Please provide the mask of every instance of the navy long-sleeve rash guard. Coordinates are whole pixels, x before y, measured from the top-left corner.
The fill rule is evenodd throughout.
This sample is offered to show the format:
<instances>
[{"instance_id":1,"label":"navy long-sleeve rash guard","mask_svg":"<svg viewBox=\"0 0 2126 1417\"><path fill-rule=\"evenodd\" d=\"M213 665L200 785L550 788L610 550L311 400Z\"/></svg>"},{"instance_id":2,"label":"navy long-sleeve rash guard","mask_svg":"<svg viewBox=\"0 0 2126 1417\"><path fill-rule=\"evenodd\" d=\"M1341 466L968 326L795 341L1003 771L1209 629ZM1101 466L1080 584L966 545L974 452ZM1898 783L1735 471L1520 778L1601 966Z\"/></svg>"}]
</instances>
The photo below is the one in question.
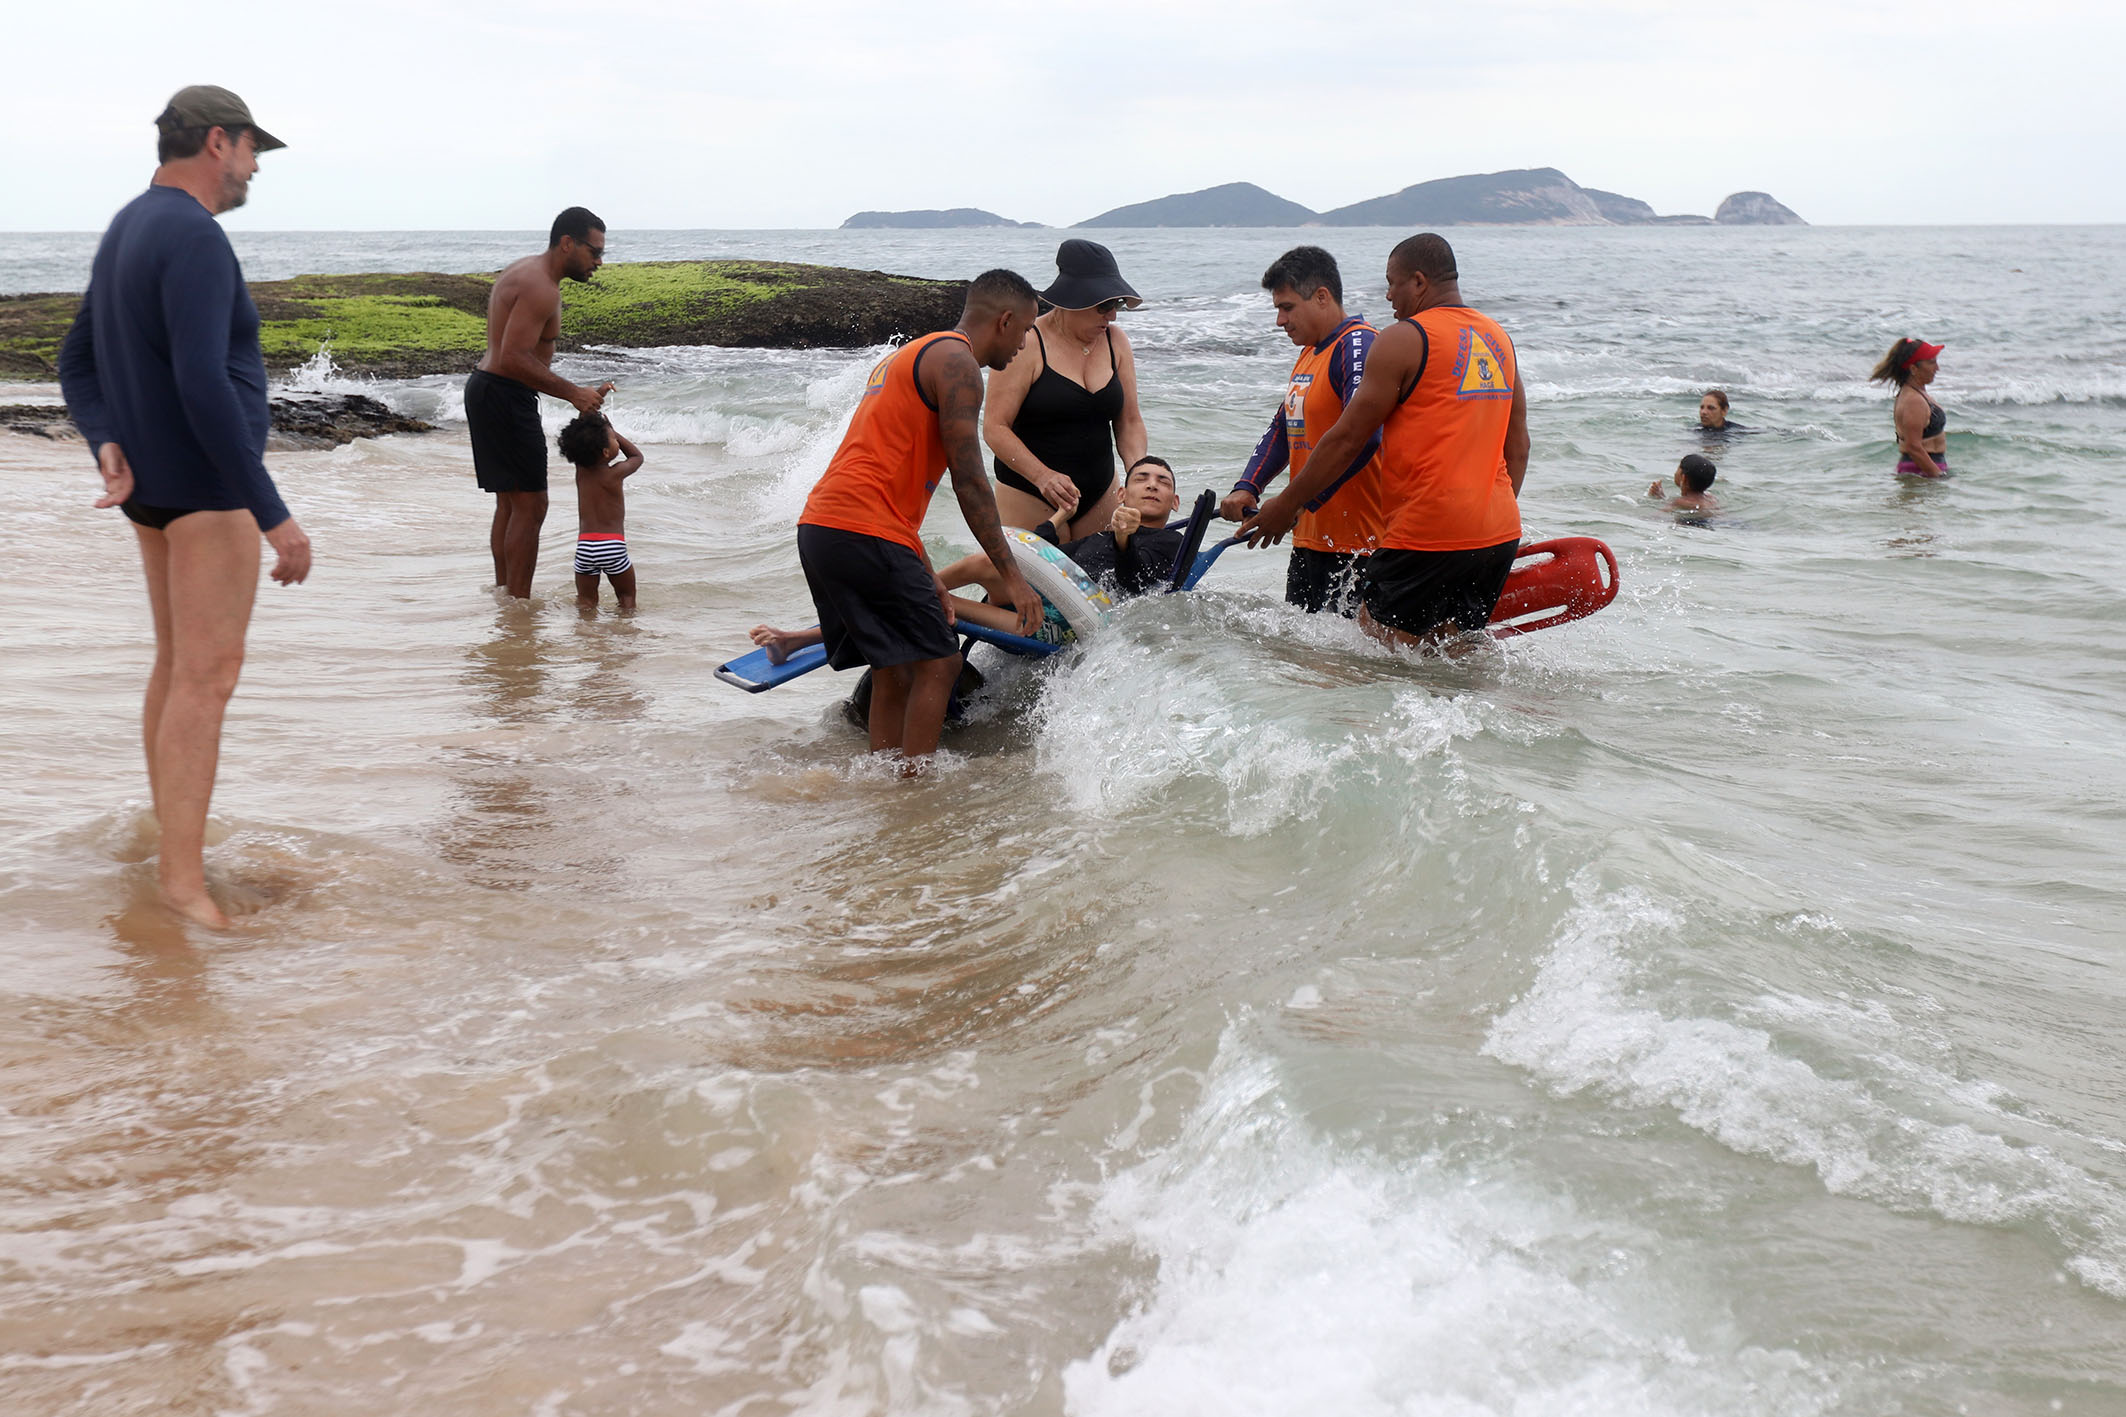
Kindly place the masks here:
<instances>
[{"instance_id":1,"label":"navy long-sleeve rash guard","mask_svg":"<svg viewBox=\"0 0 2126 1417\"><path fill-rule=\"evenodd\" d=\"M1376 331L1364 326L1361 317L1350 314L1342 325L1315 348L1317 353L1332 343L1337 346L1331 356L1329 378L1346 407L1357 391ZM1254 451L1233 491L1249 491L1259 498L1270 481L1288 465L1290 449L1285 409L1282 404ZM1378 451L1383 437L1377 429L1351 463L1331 484L1307 503L1307 511L1319 511L1350 478L1363 469Z\"/></svg>"},{"instance_id":2,"label":"navy long-sleeve rash guard","mask_svg":"<svg viewBox=\"0 0 2126 1417\"><path fill-rule=\"evenodd\" d=\"M195 510L250 509L262 530L271 530L290 516L262 460L271 421L258 315L226 233L201 203L180 187L152 186L120 211L98 245L88 289L60 352L59 370L64 399L93 453L106 441L120 444L134 473L136 502L159 508Z\"/></svg>"}]
</instances>

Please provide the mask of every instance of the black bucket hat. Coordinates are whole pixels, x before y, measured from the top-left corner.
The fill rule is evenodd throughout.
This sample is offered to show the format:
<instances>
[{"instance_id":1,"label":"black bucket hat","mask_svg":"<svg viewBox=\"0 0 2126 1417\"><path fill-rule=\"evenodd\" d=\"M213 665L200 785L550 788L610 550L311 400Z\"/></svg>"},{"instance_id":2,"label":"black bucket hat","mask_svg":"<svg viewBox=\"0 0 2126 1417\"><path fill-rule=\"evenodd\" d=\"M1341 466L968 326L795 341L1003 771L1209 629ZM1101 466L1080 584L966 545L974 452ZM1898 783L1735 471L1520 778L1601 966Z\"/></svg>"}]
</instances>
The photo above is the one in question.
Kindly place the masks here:
<instances>
[{"instance_id":1,"label":"black bucket hat","mask_svg":"<svg viewBox=\"0 0 2126 1417\"><path fill-rule=\"evenodd\" d=\"M1122 278L1113 254L1103 244L1076 238L1062 241L1057 254L1058 277L1048 288L1040 293L1042 300L1055 307L1067 310L1088 309L1110 299L1120 298L1132 310L1143 303L1142 297Z\"/></svg>"}]
</instances>

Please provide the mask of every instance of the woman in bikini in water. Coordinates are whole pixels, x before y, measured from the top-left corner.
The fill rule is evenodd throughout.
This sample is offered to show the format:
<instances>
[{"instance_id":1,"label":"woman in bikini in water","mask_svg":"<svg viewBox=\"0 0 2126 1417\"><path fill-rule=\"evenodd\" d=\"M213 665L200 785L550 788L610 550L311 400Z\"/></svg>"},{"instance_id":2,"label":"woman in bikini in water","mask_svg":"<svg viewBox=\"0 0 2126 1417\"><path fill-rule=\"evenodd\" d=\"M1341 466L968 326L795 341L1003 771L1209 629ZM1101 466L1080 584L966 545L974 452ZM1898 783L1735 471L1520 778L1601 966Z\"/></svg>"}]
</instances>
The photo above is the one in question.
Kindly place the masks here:
<instances>
[{"instance_id":1,"label":"woman in bikini in water","mask_svg":"<svg viewBox=\"0 0 2126 1417\"><path fill-rule=\"evenodd\" d=\"M1901 476L1940 477L1949 472L1946 458L1945 411L1925 392L1938 371L1938 356L1945 346L1908 338L1898 340L1869 376L1871 382L1896 384L1898 390L1893 403L1893 424L1900 455L1896 470Z\"/></svg>"},{"instance_id":2,"label":"woman in bikini in water","mask_svg":"<svg viewBox=\"0 0 2126 1417\"><path fill-rule=\"evenodd\" d=\"M1142 305L1106 247L1087 240L1064 240L1058 252L1058 278L1041 296L1051 308L1039 316L1012 364L989 378L983 433L995 456L996 499L1003 524L1030 529L1050 520L1062 541L1106 528L1119 499L1114 456L1118 449L1124 466L1134 466L1147 451L1145 426L1137 405L1134 359L1129 340L1113 323L1121 310Z\"/></svg>"}]
</instances>

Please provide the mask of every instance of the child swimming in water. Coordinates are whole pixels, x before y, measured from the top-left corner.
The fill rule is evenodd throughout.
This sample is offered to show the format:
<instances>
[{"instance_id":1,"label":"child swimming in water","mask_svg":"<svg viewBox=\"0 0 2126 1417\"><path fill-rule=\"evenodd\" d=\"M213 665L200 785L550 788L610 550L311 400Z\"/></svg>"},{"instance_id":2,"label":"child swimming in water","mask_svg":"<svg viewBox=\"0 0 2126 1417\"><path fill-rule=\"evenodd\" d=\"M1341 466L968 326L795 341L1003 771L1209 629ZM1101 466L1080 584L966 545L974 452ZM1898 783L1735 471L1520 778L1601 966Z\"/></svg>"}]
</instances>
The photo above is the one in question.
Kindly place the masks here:
<instances>
[{"instance_id":1,"label":"child swimming in water","mask_svg":"<svg viewBox=\"0 0 2126 1417\"><path fill-rule=\"evenodd\" d=\"M559 451L576 469L579 527L574 566L578 607L585 610L596 607L601 573L611 581L621 610L634 610L637 603L636 579L625 541L623 480L642 466L643 454L598 412L584 412L563 428L558 438Z\"/></svg>"},{"instance_id":2,"label":"child swimming in water","mask_svg":"<svg viewBox=\"0 0 2126 1417\"><path fill-rule=\"evenodd\" d=\"M1668 501L1667 506L1671 510L1704 513L1716 511L1719 503L1708 493L1717 476L1717 466L1703 455L1691 454L1682 458L1673 477L1673 484L1678 490L1678 495ZM1648 497L1660 497L1666 494L1663 484L1657 480L1649 488Z\"/></svg>"}]
</instances>

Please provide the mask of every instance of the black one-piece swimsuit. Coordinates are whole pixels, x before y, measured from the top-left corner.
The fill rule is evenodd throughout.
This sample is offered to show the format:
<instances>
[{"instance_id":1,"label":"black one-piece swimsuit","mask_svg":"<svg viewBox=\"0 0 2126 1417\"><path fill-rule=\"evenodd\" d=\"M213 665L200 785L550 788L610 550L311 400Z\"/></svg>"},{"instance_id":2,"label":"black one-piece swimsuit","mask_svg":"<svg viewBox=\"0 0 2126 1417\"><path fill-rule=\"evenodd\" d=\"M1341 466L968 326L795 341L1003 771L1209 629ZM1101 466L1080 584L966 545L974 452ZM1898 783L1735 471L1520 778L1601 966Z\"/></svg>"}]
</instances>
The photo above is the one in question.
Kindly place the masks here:
<instances>
[{"instance_id":1,"label":"black one-piece swimsuit","mask_svg":"<svg viewBox=\"0 0 2126 1417\"><path fill-rule=\"evenodd\" d=\"M1097 391L1092 392L1057 372L1048 361L1044 340L1036 326L1043 367L1027 393L1010 428L1042 464L1070 478L1079 492L1079 509L1091 509L1114 484L1114 426L1123 409L1123 396L1109 328L1107 335L1112 377ZM1037 487L997 458L994 463L995 478L1003 485L1035 497L1043 496Z\"/></svg>"}]
</instances>

